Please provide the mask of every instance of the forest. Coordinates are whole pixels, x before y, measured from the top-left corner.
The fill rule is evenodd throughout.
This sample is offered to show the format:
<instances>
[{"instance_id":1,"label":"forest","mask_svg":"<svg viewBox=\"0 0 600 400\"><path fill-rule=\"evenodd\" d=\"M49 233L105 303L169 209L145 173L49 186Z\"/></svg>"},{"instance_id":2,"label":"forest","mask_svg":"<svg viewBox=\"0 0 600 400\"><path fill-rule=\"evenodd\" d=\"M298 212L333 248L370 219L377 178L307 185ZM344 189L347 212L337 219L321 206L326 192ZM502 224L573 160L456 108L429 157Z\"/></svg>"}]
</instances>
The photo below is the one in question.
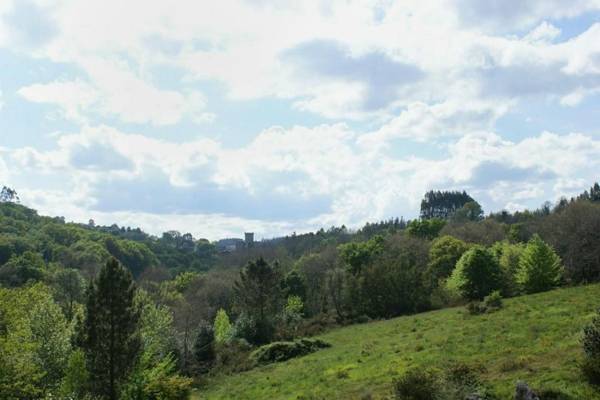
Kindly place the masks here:
<instances>
[{"instance_id":1,"label":"forest","mask_svg":"<svg viewBox=\"0 0 600 400\"><path fill-rule=\"evenodd\" d=\"M394 218L367 224L355 230L342 226L261 241L230 252L220 252L213 242L173 230L156 237L136 228L67 222L61 217L42 216L20 203L16 190L4 186L0 196L0 399L189 399L193 389L201 388L218 376L231 375L327 348L330 344L314 337L341 327L463 305L473 315L490 313L501 306L503 299L600 281L600 185L596 184L576 197L545 203L536 210L485 212L479 203L464 191L430 191L424 195L419 219ZM600 315L583 328L581 374L593 385L600 383ZM414 392L431 380L425 372L414 372L395 382L395 399L422 399ZM495 398L485 393L473 398Z\"/></svg>"}]
</instances>

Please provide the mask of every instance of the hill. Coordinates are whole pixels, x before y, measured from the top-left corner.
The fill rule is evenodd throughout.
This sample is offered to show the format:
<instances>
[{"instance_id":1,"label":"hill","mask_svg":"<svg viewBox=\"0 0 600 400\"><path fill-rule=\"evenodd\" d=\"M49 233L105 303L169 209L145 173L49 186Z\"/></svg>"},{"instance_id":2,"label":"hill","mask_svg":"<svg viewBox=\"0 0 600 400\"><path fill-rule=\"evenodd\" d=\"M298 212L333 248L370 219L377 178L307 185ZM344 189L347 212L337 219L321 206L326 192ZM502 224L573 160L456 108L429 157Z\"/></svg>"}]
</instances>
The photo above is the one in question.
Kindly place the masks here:
<instances>
[{"instance_id":1,"label":"hill","mask_svg":"<svg viewBox=\"0 0 600 400\"><path fill-rule=\"evenodd\" d=\"M482 378L502 398L511 398L517 380L526 380L533 388L554 389L573 399L600 399L600 393L588 385L580 374L578 363L581 358L581 346L579 342L582 326L589 321L600 302L600 284L568 288L506 300L503 308L495 313L476 316L468 315L464 307L447 309L337 329L319 337L332 344L331 348L283 363L264 366L241 374L213 378L203 390L194 394L193 399L341 399L384 398L390 394L392 380L412 366L429 366L440 367L452 361L484 366Z\"/></svg>"}]
</instances>

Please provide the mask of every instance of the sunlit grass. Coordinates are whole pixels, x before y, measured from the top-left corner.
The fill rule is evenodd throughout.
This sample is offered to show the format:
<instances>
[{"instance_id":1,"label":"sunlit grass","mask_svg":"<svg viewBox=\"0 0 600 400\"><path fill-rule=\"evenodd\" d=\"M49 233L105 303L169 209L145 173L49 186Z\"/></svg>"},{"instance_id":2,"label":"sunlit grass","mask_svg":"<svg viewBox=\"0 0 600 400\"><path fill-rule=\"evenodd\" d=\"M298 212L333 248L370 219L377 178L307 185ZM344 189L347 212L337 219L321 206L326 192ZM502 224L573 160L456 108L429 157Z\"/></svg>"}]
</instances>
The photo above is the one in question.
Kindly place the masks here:
<instances>
[{"instance_id":1,"label":"sunlit grass","mask_svg":"<svg viewBox=\"0 0 600 400\"><path fill-rule=\"evenodd\" d=\"M270 365L240 374L215 378L193 395L193 399L354 399L369 393L375 398L386 398L390 393L392 379L410 367L420 365L443 367L447 362L456 361L483 365L486 370L481 377L503 398L511 398L516 380L524 380L535 388L560 390L576 399L600 399L600 394L586 383L579 372L578 363L581 358L580 334L582 326L590 320L600 303L600 284L564 289L506 300L504 309L491 314L476 316L467 315L464 308L454 308L337 329L320 337L333 346L304 357L278 364Z\"/></svg>"}]
</instances>

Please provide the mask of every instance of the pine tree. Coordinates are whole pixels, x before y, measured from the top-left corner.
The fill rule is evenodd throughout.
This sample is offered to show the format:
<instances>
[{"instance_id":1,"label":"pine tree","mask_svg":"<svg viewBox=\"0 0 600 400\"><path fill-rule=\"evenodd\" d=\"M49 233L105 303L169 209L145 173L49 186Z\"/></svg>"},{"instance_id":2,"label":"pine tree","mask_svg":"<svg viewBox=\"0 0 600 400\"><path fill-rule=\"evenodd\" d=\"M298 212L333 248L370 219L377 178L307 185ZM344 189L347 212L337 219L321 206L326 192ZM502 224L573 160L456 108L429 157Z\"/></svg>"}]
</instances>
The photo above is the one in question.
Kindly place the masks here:
<instances>
[{"instance_id":1,"label":"pine tree","mask_svg":"<svg viewBox=\"0 0 600 400\"><path fill-rule=\"evenodd\" d=\"M270 341L274 331L273 319L277 311L281 299L280 286L280 275L278 269L271 266L262 257L254 262L249 262L247 266L240 272L240 279L234 283L234 288L236 305L240 311L246 312L256 325L256 337L246 339L256 344L262 344Z\"/></svg>"},{"instance_id":2,"label":"pine tree","mask_svg":"<svg viewBox=\"0 0 600 400\"><path fill-rule=\"evenodd\" d=\"M534 293L549 290L559 285L562 276L563 268L559 257L549 245L546 244L536 233L528 243L519 261L519 267L516 276L517 283L521 285L525 292L530 293Z\"/></svg>"},{"instance_id":3,"label":"pine tree","mask_svg":"<svg viewBox=\"0 0 600 400\"><path fill-rule=\"evenodd\" d=\"M131 273L122 266L114 257L102 268L96 280L90 283L87 296L87 311L84 326L84 334L83 345L90 376L90 388L93 394L105 399L114 400L118 399L120 386L126 380L136 363L141 346L140 336L138 327L139 311L134 303L136 288Z\"/></svg>"}]
</instances>

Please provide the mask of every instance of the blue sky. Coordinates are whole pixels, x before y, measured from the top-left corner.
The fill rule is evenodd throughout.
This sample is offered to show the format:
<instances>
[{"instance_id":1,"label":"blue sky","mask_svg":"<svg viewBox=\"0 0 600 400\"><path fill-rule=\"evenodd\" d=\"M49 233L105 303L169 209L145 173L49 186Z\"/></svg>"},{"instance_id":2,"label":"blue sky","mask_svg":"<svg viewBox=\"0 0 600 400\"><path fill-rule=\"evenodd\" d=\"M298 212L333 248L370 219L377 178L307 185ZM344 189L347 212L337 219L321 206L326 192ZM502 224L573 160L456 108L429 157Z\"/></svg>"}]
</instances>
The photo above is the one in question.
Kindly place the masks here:
<instances>
[{"instance_id":1,"label":"blue sky","mask_svg":"<svg viewBox=\"0 0 600 400\"><path fill-rule=\"evenodd\" d=\"M581 192L600 178L600 0L523 0L340 1L282 1L226 0L215 2L101 1L5 0L0 3L0 183L16 188L24 203L48 215L64 215L68 220L139 226L154 234L173 229L212 239L253 231L261 238L343 224L356 228L365 222L398 216L417 217L421 196L428 189L465 189L489 211L525 209Z\"/></svg>"}]
</instances>

